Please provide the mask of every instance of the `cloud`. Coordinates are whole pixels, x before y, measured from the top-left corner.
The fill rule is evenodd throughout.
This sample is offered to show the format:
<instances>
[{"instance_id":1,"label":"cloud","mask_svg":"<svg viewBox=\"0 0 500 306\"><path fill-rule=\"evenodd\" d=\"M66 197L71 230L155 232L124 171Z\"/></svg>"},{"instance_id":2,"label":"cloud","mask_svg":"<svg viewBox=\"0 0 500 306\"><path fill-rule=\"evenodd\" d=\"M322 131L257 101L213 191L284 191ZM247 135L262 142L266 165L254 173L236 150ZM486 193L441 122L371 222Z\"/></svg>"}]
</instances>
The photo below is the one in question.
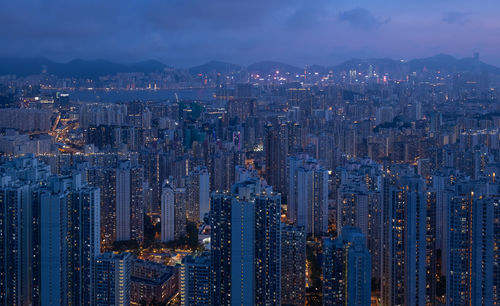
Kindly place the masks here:
<instances>
[{"instance_id":1,"label":"cloud","mask_svg":"<svg viewBox=\"0 0 500 306\"><path fill-rule=\"evenodd\" d=\"M221 0L208 3L206 0L192 0L188 1L182 0L156 1L150 1L152 5L141 8L143 19L152 26L162 30L186 30L198 28L218 30L231 29L239 29L260 23L273 17L279 10L280 6L291 6L282 0L269 2L263 0L246 1L238 0Z\"/></svg>"},{"instance_id":2,"label":"cloud","mask_svg":"<svg viewBox=\"0 0 500 306\"><path fill-rule=\"evenodd\" d=\"M300 28L305 29L316 26L320 26L331 18L329 18L333 13L334 8L329 1L325 0L315 0L313 1L305 1L295 7L288 15L287 25L296 28Z\"/></svg>"},{"instance_id":3,"label":"cloud","mask_svg":"<svg viewBox=\"0 0 500 306\"><path fill-rule=\"evenodd\" d=\"M440 19L444 22L451 24L458 24L463 25L469 22L469 17L471 14L466 12L450 11L444 13L442 19Z\"/></svg>"},{"instance_id":4,"label":"cloud","mask_svg":"<svg viewBox=\"0 0 500 306\"><path fill-rule=\"evenodd\" d=\"M500 22L494 13L500 9L500 0L483 0L480 5L464 0L454 0L453 13L440 15L450 9L442 3L452 0L434 1L424 0L403 5L395 0L378 1L358 0L354 1L342 0L212 0L104 0L15 0L2 2L0 15L0 56L42 56L58 61L67 61L75 58L92 59L107 59L123 62L128 62L146 59L156 59L177 67L184 67L212 60L224 60L246 65L259 60L280 60L299 65L315 63L328 64L354 56L378 56L419 57L431 55L435 52L471 53L471 47L485 55L500 59L497 52L499 41L490 39L498 33ZM485 21L477 24L471 21L464 25L456 23L449 26L437 27L431 22L442 19L448 22L465 22L470 16L456 13L474 11L474 17ZM445 39L453 35L459 27L462 37L453 41ZM428 12L438 12L437 18ZM389 22L392 26L383 26ZM382 28L377 31L368 30Z\"/></svg>"},{"instance_id":5,"label":"cloud","mask_svg":"<svg viewBox=\"0 0 500 306\"><path fill-rule=\"evenodd\" d=\"M353 27L364 29L371 29L380 27L382 25L387 24L390 20L390 18L381 18L375 15L367 9L361 8L356 8L342 12L338 16L338 20L349 23Z\"/></svg>"}]
</instances>

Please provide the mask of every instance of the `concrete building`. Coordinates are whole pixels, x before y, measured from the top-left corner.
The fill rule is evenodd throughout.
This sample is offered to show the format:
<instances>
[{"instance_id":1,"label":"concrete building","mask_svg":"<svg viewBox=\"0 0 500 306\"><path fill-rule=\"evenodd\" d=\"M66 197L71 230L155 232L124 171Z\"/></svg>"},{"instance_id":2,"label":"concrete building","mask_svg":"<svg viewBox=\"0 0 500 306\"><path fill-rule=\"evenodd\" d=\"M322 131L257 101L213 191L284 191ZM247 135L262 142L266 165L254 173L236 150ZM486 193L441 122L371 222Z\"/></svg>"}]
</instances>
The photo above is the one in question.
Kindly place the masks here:
<instances>
[{"instance_id":1,"label":"concrete building","mask_svg":"<svg viewBox=\"0 0 500 306\"><path fill-rule=\"evenodd\" d=\"M92 304L98 306L107 306L111 305L122 306L126 306L130 305L131 283L131 275L133 259L132 254L128 253L115 254L113 253L107 252L102 254L95 259L94 270L94 281L95 287Z\"/></svg>"},{"instance_id":2,"label":"concrete building","mask_svg":"<svg viewBox=\"0 0 500 306\"><path fill-rule=\"evenodd\" d=\"M357 227L344 227L343 232L334 240L327 238L323 240L323 305L346 305L367 306L371 305L371 259L368 248L366 246L366 238Z\"/></svg>"},{"instance_id":3,"label":"concrete building","mask_svg":"<svg viewBox=\"0 0 500 306\"><path fill-rule=\"evenodd\" d=\"M181 305L206 305L204 306L212 305L212 277L211 260L209 254L203 254L199 256L187 256L183 258L182 265L180 271L180 289Z\"/></svg>"}]
</instances>

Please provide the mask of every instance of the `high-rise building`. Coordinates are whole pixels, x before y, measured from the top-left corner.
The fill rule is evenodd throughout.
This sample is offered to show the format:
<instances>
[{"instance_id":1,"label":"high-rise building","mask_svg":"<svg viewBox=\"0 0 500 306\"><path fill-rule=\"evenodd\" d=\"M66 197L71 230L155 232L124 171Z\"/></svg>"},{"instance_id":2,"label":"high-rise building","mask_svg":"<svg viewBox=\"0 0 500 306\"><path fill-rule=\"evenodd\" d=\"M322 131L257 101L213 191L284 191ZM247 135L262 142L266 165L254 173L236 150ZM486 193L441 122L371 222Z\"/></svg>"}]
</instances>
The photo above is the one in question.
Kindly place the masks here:
<instances>
[{"instance_id":1,"label":"high-rise building","mask_svg":"<svg viewBox=\"0 0 500 306\"><path fill-rule=\"evenodd\" d=\"M221 151L218 149L211 154L207 164L210 174L210 188L215 191L229 191L231 185L234 181L234 171L236 163L235 157L235 153L230 150L226 151Z\"/></svg>"},{"instance_id":2,"label":"high-rise building","mask_svg":"<svg viewBox=\"0 0 500 306\"><path fill-rule=\"evenodd\" d=\"M471 247L472 251L472 290L472 299L471 301L473 305L494 305L493 300L493 277L494 255L494 244L493 240L494 236L494 200L490 198L476 200L472 208L472 243Z\"/></svg>"},{"instance_id":3,"label":"high-rise building","mask_svg":"<svg viewBox=\"0 0 500 306\"><path fill-rule=\"evenodd\" d=\"M0 186L0 260L2 263L0 267L0 304L7 305L22 305L31 301L29 289L30 264L31 264L30 258L34 250L35 245L30 245L30 233L31 229L30 222L24 221L25 214L29 213L30 201L30 186L21 182Z\"/></svg>"},{"instance_id":4,"label":"high-rise building","mask_svg":"<svg viewBox=\"0 0 500 306\"><path fill-rule=\"evenodd\" d=\"M256 196L255 201L255 241L254 245L255 251L255 263L254 267L255 271L255 304L260 305L279 305L281 298L281 225L280 221L281 211L281 199L279 194L265 193ZM241 231L237 227L233 227L239 233L242 238L245 234L245 230ZM242 227L246 227L244 225L247 220L243 219ZM232 212L233 220L236 213ZM237 236L233 230L233 237ZM238 253L235 249L233 255ZM234 225L239 223L235 221ZM233 247L237 246L234 243Z\"/></svg>"},{"instance_id":5,"label":"high-rise building","mask_svg":"<svg viewBox=\"0 0 500 306\"><path fill-rule=\"evenodd\" d=\"M364 191L349 185L344 185L337 191L337 221L336 225L337 233L341 233L344 226L353 226L358 227L367 238L367 245L370 251L372 262L372 277L376 279L380 279L380 262L382 251L381 240L382 236L381 214L381 194L377 191Z\"/></svg>"},{"instance_id":6,"label":"high-rise building","mask_svg":"<svg viewBox=\"0 0 500 306\"><path fill-rule=\"evenodd\" d=\"M494 220L493 229L493 243L494 241L493 250L493 296L493 301L494 305L500 305L500 243L500 199L496 198L492 201L493 207L493 216Z\"/></svg>"},{"instance_id":7,"label":"high-rise building","mask_svg":"<svg viewBox=\"0 0 500 306\"><path fill-rule=\"evenodd\" d=\"M110 252L107 252L102 254L95 259L94 270L93 276L95 285L92 305L100 306L117 305L115 306L122 305L126 306L130 305L131 283L131 275L133 258L132 254L128 253L115 254Z\"/></svg>"},{"instance_id":8,"label":"high-rise building","mask_svg":"<svg viewBox=\"0 0 500 306\"><path fill-rule=\"evenodd\" d=\"M436 248L445 251L445 232L447 231L446 226L447 223L446 218L447 205L449 201L450 192L447 188L447 178L449 181L449 178L443 174L436 173L436 174L432 176L432 188L436 195Z\"/></svg>"},{"instance_id":9,"label":"high-rise building","mask_svg":"<svg viewBox=\"0 0 500 306\"><path fill-rule=\"evenodd\" d=\"M289 170L290 176L288 210L288 220L296 225L305 227L307 235L317 236L327 232L328 226L328 171L319 165L316 161L305 156L297 158L295 157L289 157Z\"/></svg>"},{"instance_id":10,"label":"high-rise building","mask_svg":"<svg viewBox=\"0 0 500 306\"><path fill-rule=\"evenodd\" d=\"M167 242L184 236L186 232L186 205L187 199L186 188L177 188L172 181L165 181L162 188L161 205L161 234L162 242Z\"/></svg>"},{"instance_id":11,"label":"high-rise building","mask_svg":"<svg viewBox=\"0 0 500 306\"><path fill-rule=\"evenodd\" d=\"M283 224L281 230L281 301L282 305L304 305L306 296L306 234L303 227L296 227L292 225L287 225Z\"/></svg>"},{"instance_id":12,"label":"high-rise building","mask_svg":"<svg viewBox=\"0 0 500 306\"><path fill-rule=\"evenodd\" d=\"M48 131L51 127L51 117L52 113L48 110L36 109L28 108L30 109L22 108L10 108L6 109L3 109L0 115L0 128L8 128L17 129L23 131Z\"/></svg>"},{"instance_id":13,"label":"high-rise building","mask_svg":"<svg viewBox=\"0 0 500 306\"><path fill-rule=\"evenodd\" d=\"M212 305L212 277L211 260L209 254L203 254L199 256L187 256L183 258L180 270L180 291L181 305L206 305L204 306Z\"/></svg>"},{"instance_id":14,"label":"high-rise building","mask_svg":"<svg viewBox=\"0 0 500 306\"><path fill-rule=\"evenodd\" d=\"M161 242L167 242L175 239L175 213L174 215L175 207L175 201L174 188L169 183L165 182L162 187L161 204Z\"/></svg>"},{"instance_id":15,"label":"high-rise building","mask_svg":"<svg viewBox=\"0 0 500 306\"><path fill-rule=\"evenodd\" d=\"M143 168L132 166L130 161L124 161L119 164L116 173L116 239L119 241L134 240L141 244L144 239L144 212L143 201L144 197L143 190Z\"/></svg>"},{"instance_id":16,"label":"high-rise building","mask_svg":"<svg viewBox=\"0 0 500 306\"><path fill-rule=\"evenodd\" d=\"M130 161L122 161L116 166L112 164L107 166L91 167L86 170L87 178L89 185L101 188L101 232L102 246L103 250L107 250L111 249L115 241L134 240L141 244L144 238L144 187L143 170L141 167L133 166Z\"/></svg>"},{"instance_id":17,"label":"high-rise building","mask_svg":"<svg viewBox=\"0 0 500 306\"><path fill-rule=\"evenodd\" d=\"M371 259L369 251L366 245L366 238L358 228L346 226L338 237L334 240L327 238L323 240L323 305L363 305L367 306L371 305Z\"/></svg>"},{"instance_id":18,"label":"high-rise building","mask_svg":"<svg viewBox=\"0 0 500 306\"><path fill-rule=\"evenodd\" d=\"M82 128L86 129L91 125L95 126L104 125L115 125L120 126L124 124L126 119L127 113L127 105L123 104L108 104L96 103L94 104L87 104L83 105L80 109L79 116L80 123Z\"/></svg>"},{"instance_id":19,"label":"high-rise building","mask_svg":"<svg viewBox=\"0 0 500 306\"><path fill-rule=\"evenodd\" d=\"M232 243L231 228L232 198L230 195L221 193L212 193L211 198L210 223L211 229L211 262L213 274L212 278L213 282L212 305L231 305L231 261Z\"/></svg>"},{"instance_id":20,"label":"high-rise building","mask_svg":"<svg viewBox=\"0 0 500 306\"><path fill-rule=\"evenodd\" d=\"M310 115L312 110L313 98L310 88L294 87L287 90L287 103L289 107L299 107L303 111L306 116Z\"/></svg>"},{"instance_id":21,"label":"high-rise building","mask_svg":"<svg viewBox=\"0 0 500 306\"><path fill-rule=\"evenodd\" d=\"M425 188L425 183L421 177L415 176L403 176L389 187L389 194L385 201L389 201L387 210L384 209L384 214L388 214L389 227L384 229L389 233L383 237L387 239L385 248L382 271L382 305L425 305L426 297L426 218L427 208Z\"/></svg>"},{"instance_id":22,"label":"high-rise building","mask_svg":"<svg viewBox=\"0 0 500 306\"><path fill-rule=\"evenodd\" d=\"M0 263L0 305L22 305L31 304L36 305L40 303L40 288L41 284L40 265L40 191L50 174L50 167L40 162L32 156L28 154L4 163L0 166Z\"/></svg>"},{"instance_id":23,"label":"high-rise building","mask_svg":"<svg viewBox=\"0 0 500 306\"><path fill-rule=\"evenodd\" d=\"M100 255L100 189L91 187L83 187L79 190L73 192L71 202L72 213L70 213L71 219L68 226L69 235L66 235L66 241L71 237L71 252L67 259L71 262L68 266L72 271L68 271L70 275L68 280L69 290L71 293L72 304L77 305L86 305L90 303L93 292L94 286L92 278L92 268L95 256ZM40 232L44 232L43 226Z\"/></svg>"},{"instance_id":24,"label":"high-rise building","mask_svg":"<svg viewBox=\"0 0 500 306\"><path fill-rule=\"evenodd\" d=\"M209 177L208 170L204 167L196 167L192 173L186 178L186 187L188 199L186 203L186 212L188 220L194 222L202 222L204 217L209 211L209 198L210 200L209 191Z\"/></svg>"},{"instance_id":25,"label":"high-rise building","mask_svg":"<svg viewBox=\"0 0 500 306\"><path fill-rule=\"evenodd\" d=\"M279 304L281 288L280 282L281 272L281 260L280 213L281 203L279 194L272 193L270 189L262 186L260 180L256 178L236 183L231 187L232 195L213 193L212 198L211 223L212 235L211 233L212 262L214 273L214 304L236 304L240 305L263 304Z\"/></svg>"},{"instance_id":26,"label":"high-rise building","mask_svg":"<svg viewBox=\"0 0 500 306\"><path fill-rule=\"evenodd\" d=\"M450 202L448 216L449 231L447 235L447 253L446 281L447 305L458 305L462 304L479 305L493 305L494 295L494 266L499 264L494 255L494 228L495 224L494 217L495 204L498 200L490 198L485 198L471 190L470 193L453 197Z\"/></svg>"},{"instance_id":27,"label":"high-rise building","mask_svg":"<svg viewBox=\"0 0 500 306\"><path fill-rule=\"evenodd\" d=\"M472 199L466 196L464 197L454 197L450 200L448 220L449 232L447 235L447 265L446 269L447 305L464 305L471 301L471 268L471 240L472 228L471 219Z\"/></svg>"},{"instance_id":28,"label":"high-rise building","mask_svg":"<svg viewBox=\"0 0 500 306\"><path fill-rule=\"evenodd\" d=\"M250 304L279 304L281 292L280 280L281 276L281 244L280 215L281 203L279 194L269 193L261 189L259 179L235 183L232 188L233 198L231 206L231 250L231 303L237 305Z\"/></svg>"},{"instance_id":29,"label":"high-rise building","mask_svg":"<svg viewBox=\"0 0 500 306\"><path fill-rule=\"evenodd\" d=\"M247 198L241 199L233 199L231 206L231 221L230 225L231 231L231 256L230 260L231 274L231 305L244 305L245 302L251 304L256 299L255 274L256 254L254 244L256 242L255 215L255 202Z\"/></svg>"},{"instance_id":30,"label":"high-rise building","mask_svg":"<svg viewBox=\"0 0 500 306\"><path fill-rule=\"evenodd\" d=\"M298 168L302 166L305 158L308 156L291 156L288 158L288 162L289 182L287 200L287 219L289 223L297 224L299 217L299 203L298 192L299 188L298 181Z\"/></svg>"},{"instance_id":31,"label":"high-rise building","mask_svg":"<svg viewBox=\"0 0 500 306\"><path fill-rule=\"evenodd\" d=\"M50 177L48 187L42 191L40 197L40 274L41 280L40 299L42 304L89 304L92 298L94 285L92 276L94 259L100 252L100 189L93 187L82 186L80 180L80 173L72 176Z\"/></svg>"},{"instance_id":32,"label":"high-rise building","mask_svg":"<svg viewBox=\"0 0 500 306\"><path fill-rule=\"evenodd\" d=\"M92 167L87 169L87 179L90 186L98 187L101 192L101 201L100 205L101 215L101 248L104 250L111 250L114 242L116 241L116 189L116 169L111 167L103 167Z\"/></svg>"},{"instance_id":33,"label":"high-rise building","mask_svg":"<svg viewBox=\"0 0 500 306\"><path fill-rule=\"evenodd\" d=\"M186 209L187 197L186 188L182 187L176 187L174 190L174 235L175 239L179 239L186 234Z\"/></svg>"},{"instance_id":34,"label":"high-rise building","mask_svg":"<svg viewBox=\"0 0 500 306\"><path fill-rule=\"evenodd\" d=\"M81 174L77 172L66 176L50 176L49 168L30 156L25 156L3 164L0 177L0 238L2 263L7 263L0 268L0 284L2 288L0 298L3 304L15 305L64 304L90 304L92 291L92 262L100 250L100 192L98 188L89 187L81 182Z\"/></svg>"},{"instance_id":35,"label":"high-rise building","mask_svg":"<svg viewBox=\"0 0 500 306\"><path fill-rule=\"evenodd\" d=\"M155 151L144 150L140 152L139 162L142 166L144 170L144 181L147 185L150 195L150 200L147 202L145 197L145 204L144 208L146 212L156 214L160 212L161 192L161 187L162 182L160 181L159 168L160 155ZM144 190L147 191L146 187Z\"/></svg>"},{"instance_id":36,"label":"high-rise building","mask_svg":"<svg viewBox=\"0 0 500 306\"><path fill-rule=\"evenodd\" d=\"M432 305L435 303L437 292L437 277L439 273L438 268L438 262L436 244L436 210L437 194L432 190L428 190L426 194L426 243L426 305Z\"/></svg>"},{"instance_id":37,"label":"high-rise building","mask_svg":"<svg viewBox=\"0 0 500 306\"><path fill-rule=\"evenodd\" d=\"M265 140L264 149L266 156L266 162L265 177L269 185L273 187L277 192L281 192L283 194L287 194L288 186L287 163L289 143L288 132L288 128L286 124L280 124L276 126L270 125L266 127L267 129Z\"/></svg>"}]
</instances>

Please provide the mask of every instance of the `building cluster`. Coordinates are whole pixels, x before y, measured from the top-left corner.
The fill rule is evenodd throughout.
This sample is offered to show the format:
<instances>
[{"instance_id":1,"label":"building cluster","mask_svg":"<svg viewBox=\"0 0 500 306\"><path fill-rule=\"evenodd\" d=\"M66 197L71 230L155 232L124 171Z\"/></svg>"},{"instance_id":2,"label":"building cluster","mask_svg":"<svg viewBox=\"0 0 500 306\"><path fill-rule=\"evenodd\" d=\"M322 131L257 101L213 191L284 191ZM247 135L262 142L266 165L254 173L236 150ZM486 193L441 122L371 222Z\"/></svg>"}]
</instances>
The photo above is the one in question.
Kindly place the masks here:
<instances>
[{"instance_id":1,"label":"building cluster","mask_svg":"<svg viewBox=\"0 0 500 306\"><path fill-rule=\"evenodd\" d=\"M8 109L3 109L0 113L0 128L16 129L20 131L26 132L31 131L48 131L52 127L51 122L52 112L47 110L37 109L24 109L10 108Z\"/></svg>"},{"instance_id":2,"label":"building cluster","mask_svg":"<svg viewBox=\"0 0 500 306\"><path fill-rule=\"evenodd\" d=\"M279 71L270 75L248 78L244 83L219 74L205 83L215 85L213 100L137 101L110 103L73 101L70 95L34 99L41 92L29 86L10 94L8 108L0 109L0 263L0 305L296 305L500 305L500 106L499 86L476 71L466 74L444 70L394 71L371 64L344 72L283 77ZM120 78L135 78L132 73L100 82L120 82ZM7 84L17 83L9 77Z\"/></svg>"}]
</instances>

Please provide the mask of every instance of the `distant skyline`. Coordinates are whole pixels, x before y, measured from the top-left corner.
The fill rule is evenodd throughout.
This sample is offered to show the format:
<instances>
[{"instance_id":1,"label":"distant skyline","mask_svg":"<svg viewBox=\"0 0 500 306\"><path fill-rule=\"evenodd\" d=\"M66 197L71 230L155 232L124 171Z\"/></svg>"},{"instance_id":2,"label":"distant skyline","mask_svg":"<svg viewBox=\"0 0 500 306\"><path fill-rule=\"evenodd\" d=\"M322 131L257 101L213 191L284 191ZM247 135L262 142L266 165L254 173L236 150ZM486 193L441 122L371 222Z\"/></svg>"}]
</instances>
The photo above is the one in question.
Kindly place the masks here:
<instances>
[{"instance_id":1,"label":"distant skyline","mask_svg":"<svg viewBox=\"0 0 500 306\"><path fill-rule=\"evenodd\" d=\"M472 56L473 52L479 52L483 62L500 66L500 21L498 17L500 1L484 0L480 4L470 1L439 1L423 0L418 2L351 0L283 0L263 1L222 0L216 1L188 0L162 1L158 0L104 1L91 0L83 1L20 0L3 3L0 12L0 56L33 57L45 57L58 62L66 62L73 59L103 59L119 62L133 62L152 59L177 67L187 67L202 64L211 60L226 61L244 66L262 60L275 60L299 66L306 64L333 65L352 58L379 58L408 59L428 57L442 52L459 58Z\"/></svg>"}]
</instances>

